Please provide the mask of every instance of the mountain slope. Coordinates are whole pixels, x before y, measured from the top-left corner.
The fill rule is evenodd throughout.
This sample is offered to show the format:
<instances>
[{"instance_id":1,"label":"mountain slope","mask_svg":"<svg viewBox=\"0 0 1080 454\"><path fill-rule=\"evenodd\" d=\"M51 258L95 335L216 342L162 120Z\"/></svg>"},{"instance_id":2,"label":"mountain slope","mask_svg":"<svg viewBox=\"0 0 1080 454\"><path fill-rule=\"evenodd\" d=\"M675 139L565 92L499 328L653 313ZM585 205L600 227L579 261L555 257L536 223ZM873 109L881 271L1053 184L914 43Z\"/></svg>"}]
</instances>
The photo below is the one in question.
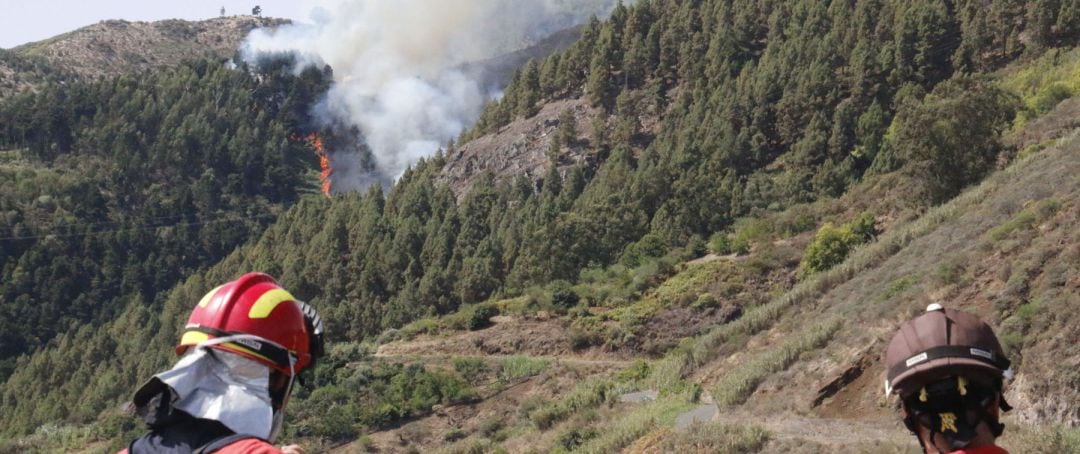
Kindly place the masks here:
<instances>
[{"instance_id":1,"label":"mountain slope","mask_svg":"<svg viewBox=\"0 0 1080 454\"><path fill-rule=\"evenodd\" d=\"M630 446L644 436L677 439L686 433L661 431L704 398L731 407L810 411L824 380L852 367L843 347L837 359L820 357L820 349L855 344L840 316L902 318L886 309L907 291L924 285L916 276L862 287L878 296L863 315L849 299L826 305L819 298L880 265L967 209L971 196L911 224L936 200L947 200L1017 155L1003 137L1017 111L1028 114L1025 95L1008 92L988 77L991 70L1073 44L1071 9L1059 6L1036 14L1013 2L862 2L641 1L586 26L579 41L565 51L520 69L501 101L492 104L457 149L420 162L390 189L301 199L259 235L204 272L193 271L155 301L123 300L113 321L69 330L35 354L18 359L11 377L0 389L0 414L9 425L0 429L16 448L47 439L52 429L33 432L46 423L64 424L75 440L117 443L138 427L116 409L139 380L170 363L172 343L194 300L221 282L253 269L277 274L288 289L322 310L334 345L312 380L318 389L298 392L289 437L322 449L379 433L403 451L432 418L444 425L422 448L459 441L488 446L609 452ZM842 266L813 275L798 266L816 226L862 219L870 212L865 241L880 227L885 234ZM410 341L452 336L450 359L374 354L365 342ZM467 419L471 404L508 390L515 398L497 408L497 424ZM559 329L537 329L538 343L508 338L507 330L538 319ZM523 144L527 165L494 170L506 145ZM605 355L636 360L613 377L599 364ZM807 398L786 399L779 378L790 372ZM965 274L944 266L942 282ZM1072 205L1063 201L1050 214L1070 213ZM632 391L644 391L629 402L615 402ZM499 328L495 312L514 319ZM479 361L475 352L503 355ZM474 155L484 164L466 168Z\"/></svg>"},{"instance_id":2,"label":"mountain slope","mask_svg":"<svg viewBox=\"0 0 1080 454\"><path fill-rule=\"evenodd\" d=\"M131 22L120 20L103 21L53 38L0 51L0 98L39 86L50 78L69 79L74 78L89 79L138 73L145 70L178 64L186 60L214 59L221 60L229 58L234 54L240 43L252 29L259 27L271 27L288 22L280 19L245 16L234 16L194 22L179 20L169 20L153 22Z\"/></svg>"},{"instance_id":3,"label":"mountain slope","mask_svg":"<svg viewBox=\"0 0 1080 454\"><path fill-rule=\"evenodd\" d=\"M386 453L442 445L457 431L451 453L479 449L563 449L586 452L668 452L680 443L721 443L739 428L766 427L771 435L762 452L801 446L805 452L887 446L899 450L916 447L900 423L894 407L882 399L884 345L898 326L932 302L977 313L996 327L1018 373L1006 392L1016 410L1007 416L1006 445L1023 452L1028 438L1058 424L1073 426L1080 422L1076 342L1080 335L1080 321L1074 309L1080 302L1080 275L1073 265L1080 259L1080 178L1080 130L1072 130L1053 145L1019 161L946 204L909 219L892 222L880 236L833 269L777 293L771 301L744 305L742 315L689 339L657 361L625 365L622 371L584 374L549 366L515 386L518 392L486 396L482 402L449 406L398 427L372 433L369 441L345 446L340 452L371 447ZM380 346L374 361L420 362L431 367L463 361L490 345L501 353L570 365L585 358L612 358L578 346L563 330L579 327L590 316L579 313L552 319L517 313L512 300L497 305L507 316L493 318L494 327L458 332L444 322L409 324L395 341ZM661 295L666 287L680 289L676 296L661 299L660 319L670 318L683 299L722 283L708 279L703 287L686 286L686 277L727 258L691 262L651 293ZM833 203L885 210L880 198L896 180L888 178ZM696 406L705 421L721 424L691 436L678 420ZM679 403L680 418L658 414L650 401ZM746 261L770 261L777 253L760 243ZM551 391L573 376L590 379L571 390ZM621 309L600 307L589 312L618 321ZM519 344L500 342L507 330L526 334ZM589 403L573 403L588 388L600 394ZM639 416L650 421L630 430L624 423ZM641 301L631 306L639 317L651 318ZM701 396L676 394L684 385L701 390ZM498 355L486 355L489 366L498 370ZM1068 114L1070 107L1065 104L1047 118ZM604 435L629 430L620 441ZM493 432L491 417L503 421ZM589 284L574 288L586 295ZM1065 451L1076 445L1051 445Z\"/></svg>"}]
</instances>

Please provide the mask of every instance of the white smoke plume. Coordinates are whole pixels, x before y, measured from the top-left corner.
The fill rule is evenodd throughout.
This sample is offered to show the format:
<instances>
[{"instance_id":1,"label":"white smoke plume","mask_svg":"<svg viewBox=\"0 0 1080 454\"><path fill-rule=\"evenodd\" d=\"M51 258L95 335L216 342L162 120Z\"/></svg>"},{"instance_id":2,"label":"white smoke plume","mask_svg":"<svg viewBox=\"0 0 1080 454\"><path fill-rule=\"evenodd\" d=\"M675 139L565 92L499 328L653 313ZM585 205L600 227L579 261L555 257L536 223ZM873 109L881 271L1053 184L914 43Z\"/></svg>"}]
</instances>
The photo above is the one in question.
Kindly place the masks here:
<instances>
[{"instance_id":1,"label":"white smoke plume","mask_svg":"<svg viewBox=\"0 0 1080 454\"><path fill-rule=\"evenodd\" d=\"M346 125L358 128L371 154L352 152L358 156L342 156L342 150L330 150L334 170L334 192L361 189L376 182L386 184L398 178L408 166L435 151L476 121L484 102L494 97L501 87L486 87L459 68L465 63L479 61L524 48L557 31L582 23L592 15L605 16L618 0L339 0L328 2L312 11L312 22L252 31L242 46L241 55L251 63L264 54L293 53L303 65L331 65L335 80L324 101L313 112L322 125Z\"/></svg>"}]
</instances>

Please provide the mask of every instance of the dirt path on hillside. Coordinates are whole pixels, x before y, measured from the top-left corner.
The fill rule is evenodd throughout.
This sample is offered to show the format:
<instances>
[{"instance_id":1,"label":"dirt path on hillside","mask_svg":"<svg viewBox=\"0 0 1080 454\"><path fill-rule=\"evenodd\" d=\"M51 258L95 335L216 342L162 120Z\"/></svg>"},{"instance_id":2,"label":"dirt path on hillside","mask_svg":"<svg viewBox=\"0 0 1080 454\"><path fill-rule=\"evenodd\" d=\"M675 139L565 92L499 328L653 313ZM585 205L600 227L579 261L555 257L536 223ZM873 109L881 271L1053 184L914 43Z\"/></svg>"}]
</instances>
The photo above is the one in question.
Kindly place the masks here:
<instances>
[{"instance_id":1,"label":"dirt path on hillside","mask_svg":"<svg viewBox=\"0 0 1080 454\"><path fill-rule=\"evenodd\" d=\"M766 415L755 415L738 412L722 412L714 420L725 424L740 425L758 425L769 431L774 438L785 440L803 440L829 446L849 446L880 443L903 446L911 442L911 437L899 421L884 421L880 420L864 421L807 417L788 414Z\"/></svg>"},{"instance_id":2,"label":"dirt path on hillside","mask_svg":"<svg viewBox=\"0 0 1080 454\"><path fill-rule=\"evenodd\" d=\"M548 360L552 366L575 366L616 368L629 367L634 361L629 360L607 359L596 359L563 355L538 355L540 356L497 354L490 355L476 354L467 354L463 355L438 353L425 355L417 354L389 354L377 352L373 357L388 361L400 360L404 362L413 361L418 361L426 363L436 363L440 364L452 362L455 358L475 358L495 362L517 357L522 357L534 360Z\"/></svg>"}]
</instances>

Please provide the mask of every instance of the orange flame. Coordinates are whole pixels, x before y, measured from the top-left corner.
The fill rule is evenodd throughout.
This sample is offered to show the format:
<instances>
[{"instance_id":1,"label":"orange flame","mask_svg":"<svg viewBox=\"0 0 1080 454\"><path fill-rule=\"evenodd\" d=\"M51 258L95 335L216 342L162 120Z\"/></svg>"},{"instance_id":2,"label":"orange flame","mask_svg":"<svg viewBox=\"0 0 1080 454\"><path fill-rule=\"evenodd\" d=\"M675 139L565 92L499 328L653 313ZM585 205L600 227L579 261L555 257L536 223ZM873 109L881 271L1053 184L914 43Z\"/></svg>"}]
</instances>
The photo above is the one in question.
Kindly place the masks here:
<instances>
[{"instance_id":1,"label":"orange flame","mask_svg":"<svg viewBox=\"0 0 1080 454\"><path fill-rule=\"evenodd\" d=\"M332 183L331 179L332 171L329 158L324 146L322 138L317 133L313 132L302 139L296 136L292 136L293 140L303 140L307 142L310 147L314 150L319 159L321 172L320 171L321 188L322 192L328 197L331 195Z\"/></svg>"}]
</instances>

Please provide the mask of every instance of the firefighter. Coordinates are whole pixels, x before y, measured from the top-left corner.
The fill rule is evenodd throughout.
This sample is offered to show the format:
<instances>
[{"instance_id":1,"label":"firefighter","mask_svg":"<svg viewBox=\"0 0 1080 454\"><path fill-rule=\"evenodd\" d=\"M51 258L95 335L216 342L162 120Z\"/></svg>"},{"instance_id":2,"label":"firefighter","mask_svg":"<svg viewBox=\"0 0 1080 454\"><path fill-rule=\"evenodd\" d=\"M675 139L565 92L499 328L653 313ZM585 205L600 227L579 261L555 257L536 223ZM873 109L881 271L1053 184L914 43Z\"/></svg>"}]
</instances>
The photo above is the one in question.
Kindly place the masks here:
<instances>
[{"instance_id":1,"label":"firefighter","mask_svg":"<svg viewBox=\"0 0 1080 454\"><path fill-rule=\"evenodd\" d=\"M132 401L135 411L149 426L150 431L130 444L123 454L161 453L303 453L298 446L289 446L279 449L272 444L280 431L285 408L298 374L312 367L323 351L323 331L321 319L312 307L296 299L267 274L250 273L206 293L191 314L175 352L182 357L172 369L158 374L137 390Z\"/></svg>"},{"instance_id":2,"label":"firefighter","mask_svg":"<svg viewBox=\"0 0 1080 454\"><path fill-rule=\"evenodd\" d=\"M895 394L900 397L905 426L917 437L925 453L999 454L1008 453L994 443L1005 427L999 420L1000 413L1011 409L1003 395L1003 381L1012 377L1012 369L993 330L976 316L965 312L947 309L938 304L931 304L924 313L902 325L889 344L886 352L887 376L885 386L887 395Z\"/></svg>"}]
</instances>

